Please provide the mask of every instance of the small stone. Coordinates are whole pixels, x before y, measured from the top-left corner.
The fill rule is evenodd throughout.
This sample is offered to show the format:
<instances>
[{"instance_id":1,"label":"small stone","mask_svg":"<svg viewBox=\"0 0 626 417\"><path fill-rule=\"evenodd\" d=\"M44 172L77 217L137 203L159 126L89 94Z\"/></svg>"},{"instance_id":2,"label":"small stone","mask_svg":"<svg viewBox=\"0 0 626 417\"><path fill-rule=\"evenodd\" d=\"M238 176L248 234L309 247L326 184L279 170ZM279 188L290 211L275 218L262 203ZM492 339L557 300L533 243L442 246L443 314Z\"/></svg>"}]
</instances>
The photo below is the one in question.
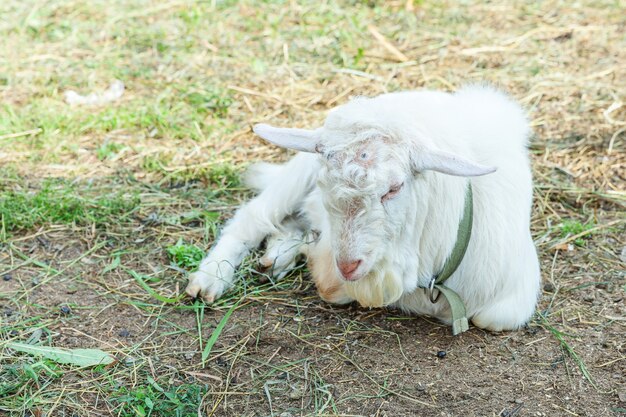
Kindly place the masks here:
<instances>
[{"instance_id":1,"label":"small stone","mask_svg":"<svg viewBox=\"0 0 626 417\"><path fill-rule=\"evenodd\" d=\"M529 326L528 323L525 327L525 329L526 333L530 335L534 335L538 333L540 330L541 329L537 326Z\"/></svg>"},{"instance_id":2,"label":"small stone","mask_svg":"<svg viewBox=\"0 0 626 417\"><path fill-rule=\"evenodd\" d=\"M125 338L129 337L131 333L130 332L128 329L121 329L118 334L120 337L124 337Z\"/></svg>"},{"instance_id":3,"label":"small stone","mask_svg":"<svg viewBox=\"0 0 626 417\"><path fill-rule=\"evenodd\" d=\"M438 351L436 355L437 355L437 357L441 359L445 358L447 354L446 351L442 350L440 351Z\"/></svg>"},{"instance_id":4,"label":"small stone","mask_svg":"<svg viewBox=\"0 0 626 417\"><path fill-rule=\"evenodd\" d=\"M292 387L292 389L290 393L288 395L290 399L298 399L302 398L303 394L304 394L301 388L296 387Z\"/></svg>"},{"instance_id":5,"label":"small stone","mask_svg":"<svg viewBox=\"0 0 626 417\"><path fill-rule=\"evenodd\" d=\"M60 305L60 312L64 315L68 315L72 313L71 309L70 307L66 305L62 305L61 307Z\"/></svg>"},{"instance_id":6,"label":"small stone","mask_svg":"<svg viewBox=\"0 0 626 417\"><path fill-rule=\"evenodd\" d=\"M543 287L544 291L551 293L554 293L555 289L555 287L552 283L548 282L546 283L545 283Z\"/></svg>"},{"instance_id":7,"label":"small stone","mask_svg":"<svg viewBox=\"0 0 626 417\"><path fill-rule=\"evenodd\" d=\"M136 359L130 356L127 356L123 361L124 365L128 366L132 366L136 363Z\"/></svg>"},{"instance_id":8,"label":"small stone","mask_svg":"<svg viewBox=\"0 0 626 417\"><path fill-rule=\"evenodd\" d=\"M3 280L6 281L10 281L12 279L12 275L10 274L7 274L3 275Z\"/></svg>"},{"instance_id":9,"label":"small stone","mask_svg":"<svg viewBox=\"0 0 626 417\"><path fill-rule=\"evenodd\" d=\"M593 302L595 299L595 295L592 293L583 296L583 300L587 302Z\"/></svg>"},{"instance_id":10,"label":"small stone","mask_svg":"<svg viewBox=\"0 0 626 417\"><path fill-rule=\"evenodd\" d=\"M89 265L93 265L97 263L98 262L89 257L83 257L80 261L81 263Z\"/></svg>"}]
</instances>

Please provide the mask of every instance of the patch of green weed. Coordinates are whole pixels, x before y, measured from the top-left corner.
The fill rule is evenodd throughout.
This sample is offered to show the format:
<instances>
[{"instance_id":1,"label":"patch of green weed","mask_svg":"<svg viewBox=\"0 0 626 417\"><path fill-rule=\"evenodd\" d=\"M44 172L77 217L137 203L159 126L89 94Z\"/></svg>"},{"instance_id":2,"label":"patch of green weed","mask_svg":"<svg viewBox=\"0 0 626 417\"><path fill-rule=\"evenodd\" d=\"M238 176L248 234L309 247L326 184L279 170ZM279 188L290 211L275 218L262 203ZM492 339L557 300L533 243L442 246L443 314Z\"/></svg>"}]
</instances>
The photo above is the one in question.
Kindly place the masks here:
<instances>
[{"instance_id":1,"label":"patch of green weed","mask_svg":"<svg viewBox=\"0 0 626 417\"><path fill-rule=\"evenodd\" d=\"M196 269L203 258L205 254L203 250L194 245L184 243L181 238L176 245L168 247L167 251L172 261L179 267L187 269Z\"/></svg>"},{"instance_id":2,"label":"patch of green weed","mask_svg":"<svg viewBox=\"0 0 626 417\"><path fill-rule=\"evenodd\" d=\"M146 384L130 389L124 387L120 388L118 395L114 396L111 402L119 407L114 414L121 417L146 417L150 416L157 417L161 416L174 417L194 417L198 415L198 409L203 397L207 390L206 386L196 384L168 385L161 385L149 376Z\"/></svg>"},{"instance_id":3,"label":"patch of green weed","mask_svg":"<svg viewBox=\"0 0 626 417\"><path fill-rule=\"evenodd\" d=\"M575 220L566 220L558 226L561 232L561 237L564 238L577 235L584 232L588 231L594 227L593 223L589 222L584 224L579 221ZM585 240L590 238L590 234L588 234L583 236L579 237L574 240L574 244L581 247L585 245Z\"/></svg>"},{"instance_id":4,"label":"patch of green weed","mask_svg":"<svg viewBox=\"0 0 626 417\"><path fill-rule=\"evenodd\" d=\"M163 154L147 155L142 161L142 167L145 171L164 175L170 183L184 183L200 181L213 187L220 190L224 190L233 189L241 187L241 182L238 168L228 163L216 163L215 165L201 166L193 166L185 167L174 170L166 169L172 160L171 155Z\"/></svg>"},{"instance_id":5,"label":"patch of green weed","mask_svg":"<svg viewBox=\"0 0 626 417\"><path fill-rule=\"evenodd\" d=\"M47 359L36 360L30 359L27 361L3 366L3 370L0 374L0 398L7 398L15 394L17 402L26 402L27 398L20 399L20 393L24 393L28 387L34 385L39 387L44 386L62 375L57 364ZM28 395L23 396L28 398Z\"/></svg>"},{"instance_id":6,"label":"patch of green weed","mask_svg":"<svg viewBox=\"0 0 626 417\"><path fill-rule=\"evenodd\" d=\"M205 173L205 177L210 184L218 185L224 188L237 188L241 186L241 182L238 169L230 164L221 164L213 166L210 170Z\"/></svg>"},{"instance_id":7,"label":"patch of green weed","mask_svg":"<svg viewBox=\"0 0 626 417\"><path fill-rule=\"evenodd\" d=\"M214 90L216 91L195 91L190 93L185 96L185 100L198 112L213 114L215 117L222 118L226 117L229 109L233 102L232 98L226 93L222 91Z\"/></svg>"},{"instance_id":8,"label":"patch of green weed","mask_svg":"<svg viewBox=\"0 0 626 417\"><path fill-rule=\"evenodd\" d=\"M112 142L105 141L96 151L96 154L99 160L111 159L125 147L121 144Z\"/></svg>"},{"instance_id":9,"label":"patch of green weed","mask_svg":"<svg viewBox=\"0 0 626 417\"><path fill-rule=\"evenodd\" d=\"M142 168L146 171L149 172L166 174L167 172L165 168L171 161L172 157L168 155L158 154L150 155L144 157L141 164Z\"/></svg>"}]
</instances>

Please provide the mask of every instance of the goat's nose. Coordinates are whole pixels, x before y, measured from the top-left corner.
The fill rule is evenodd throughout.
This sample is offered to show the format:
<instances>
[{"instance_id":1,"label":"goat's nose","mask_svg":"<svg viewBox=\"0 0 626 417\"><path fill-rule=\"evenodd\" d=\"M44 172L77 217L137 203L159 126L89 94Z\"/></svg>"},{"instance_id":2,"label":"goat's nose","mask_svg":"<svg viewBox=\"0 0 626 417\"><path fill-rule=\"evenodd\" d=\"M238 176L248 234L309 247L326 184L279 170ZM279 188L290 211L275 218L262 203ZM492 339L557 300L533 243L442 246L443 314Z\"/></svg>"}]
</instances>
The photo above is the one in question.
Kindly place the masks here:
<instances>
[{"instance_id":1,"label":"goat's nose","mask_svg":"<svg viewBox=\"0 0 626 417\"><path fill-rule=\"evenodd\" d=\"M355 260L357 261L352 261L338 262L338 267L343 277L349 280L353 277L352 276L361 263L361 260Z\"/></svg>"}]
</instances>

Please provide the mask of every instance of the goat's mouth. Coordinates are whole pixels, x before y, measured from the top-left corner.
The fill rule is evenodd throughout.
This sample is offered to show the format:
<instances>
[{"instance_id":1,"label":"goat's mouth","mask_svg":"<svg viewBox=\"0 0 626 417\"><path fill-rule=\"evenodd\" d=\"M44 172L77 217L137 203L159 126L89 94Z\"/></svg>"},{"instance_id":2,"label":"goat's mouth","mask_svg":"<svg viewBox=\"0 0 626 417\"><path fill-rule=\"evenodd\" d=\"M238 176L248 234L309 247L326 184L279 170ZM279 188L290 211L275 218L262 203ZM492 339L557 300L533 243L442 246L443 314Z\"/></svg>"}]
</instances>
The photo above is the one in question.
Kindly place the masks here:
<instances>
[{"instance_id":1,"label":"goat's mouth","mask_svg":"<svg viewBox=\"0 0 626 417\"><path fill-rule=\"evenodd\" d=\"M363 271L363 263L361 259L353 259L347 260L343 259L337 261L336 264L339 275L346 281L355 281L359 279L363 276L362 269Z\"/></svg>"},{"instance_id":2,"label":"goat's mouth","mask_svg":"<svg viewBox=\"0 0 626 417\"><path fill-rule=\"evenodd\" d=\"M338 277L347 282L355 282L363 279L370 275L372 271L372 266L367 259L362 259L364 260L359 260L347 262L336 262L336 268Z\"/></svg>"},{"instance_id":3,"label":"goat's mouth","mask_svg":"<svg viewBox=\"0 0 626 417\"><path fill-rule=\"evenodd\" d=\"M342 274L343 279L349 282L355 282L363 278L365 276L362 274L358 274L360 275L343 276Z\"/></svg>"}]
</instances>

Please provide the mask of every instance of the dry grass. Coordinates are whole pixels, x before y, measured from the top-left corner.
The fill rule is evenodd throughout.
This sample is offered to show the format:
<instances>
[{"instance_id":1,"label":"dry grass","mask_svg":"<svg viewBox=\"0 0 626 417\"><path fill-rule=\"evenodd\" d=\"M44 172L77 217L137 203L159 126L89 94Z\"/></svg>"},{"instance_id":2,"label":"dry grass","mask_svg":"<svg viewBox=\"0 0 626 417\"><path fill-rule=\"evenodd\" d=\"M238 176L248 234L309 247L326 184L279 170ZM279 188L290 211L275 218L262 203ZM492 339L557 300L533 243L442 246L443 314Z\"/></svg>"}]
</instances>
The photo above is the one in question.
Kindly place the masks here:
<instances>
[{"instance_id":1,"label":"dry grass","mask_svg":"<svg viewBox=\"0 0 626 417\"><path fill-rule=\"evenodd\" d=\"M0 276L0 414L15 415L218 415L417 415L424 416L621 415L626 413L625 279L626 175L626 43L621 2L463 2L275 2L133 1L11 0L0 3ZM544 288L537 317L524 331L494 334L475 329L454 339L445 327L426 318L405 317L394 311L330 307L319 300L302 268L281 283L268 282L251 258L240 271L248 280L212 308L178 302L189 263L172 263L167 249L179 241L205 248L211 243L220 224L247 195L238 183L238 174L250 160L286 159L287 155L258 141L249 128L255 122L312 127L322 122L328 109L354 96L417 88L453 90L466 83L484 80L501 86L526 105L536 134L531 146L536 184L532 227L542 261ZM80 369L15 353L6 343L29 340L58 347L98 347L114 354L118 361L114 366ZM62 98L69 88L85 93L104 90L114 78L127 85L121 101L98 107L69 107ZM233 314L220 332L214 330L233 305Z\"/></svg>"}]
</instances>

